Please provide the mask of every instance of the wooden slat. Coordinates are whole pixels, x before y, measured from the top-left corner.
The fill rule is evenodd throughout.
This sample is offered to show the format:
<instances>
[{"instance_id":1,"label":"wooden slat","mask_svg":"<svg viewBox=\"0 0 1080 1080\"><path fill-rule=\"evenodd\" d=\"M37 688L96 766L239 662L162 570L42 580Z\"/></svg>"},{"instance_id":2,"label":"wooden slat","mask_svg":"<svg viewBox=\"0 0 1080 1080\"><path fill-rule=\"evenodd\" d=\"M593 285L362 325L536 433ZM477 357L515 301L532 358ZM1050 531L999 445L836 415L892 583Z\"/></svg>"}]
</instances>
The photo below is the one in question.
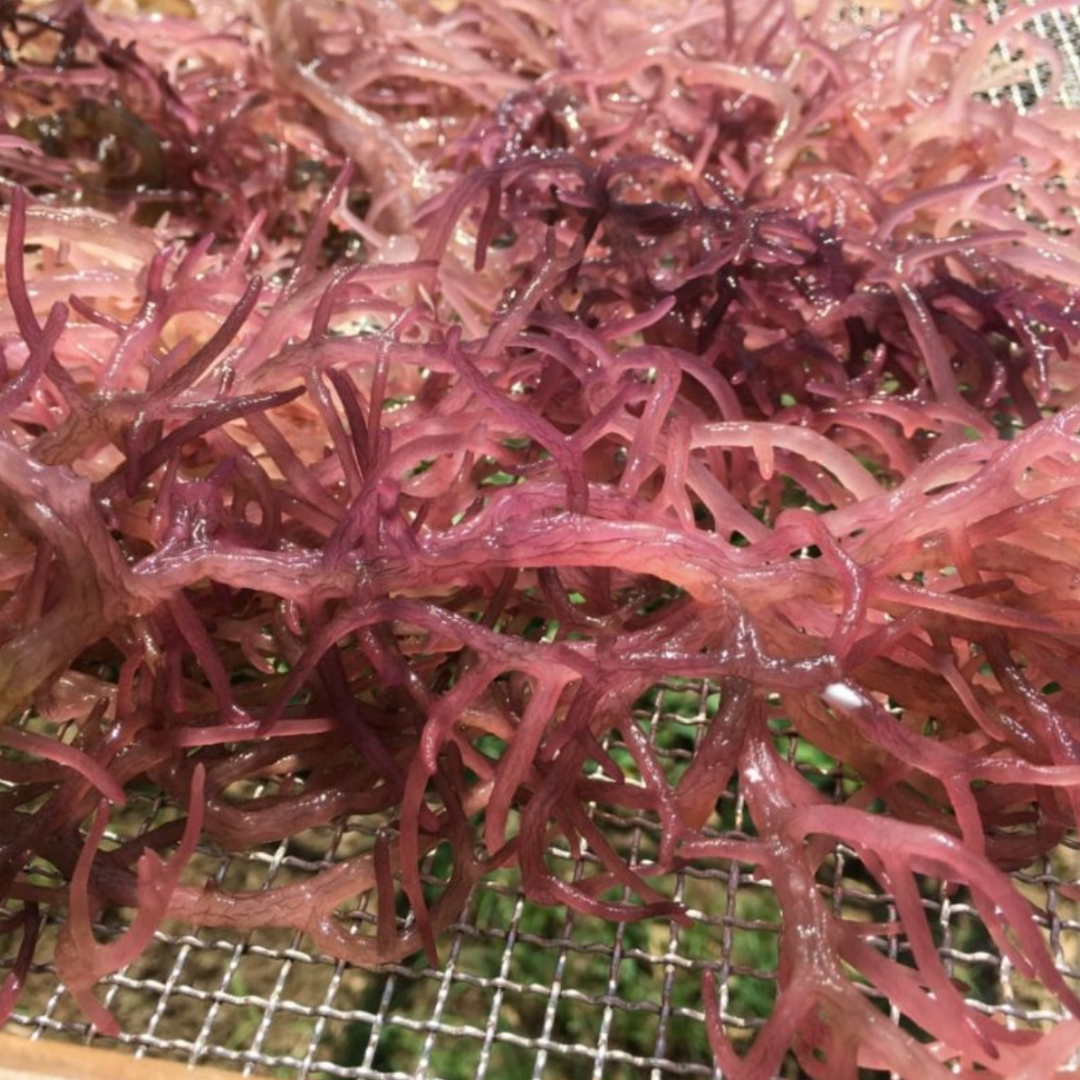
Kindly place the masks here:
<instances>
[{"instance_id":1,"label":"wooden slat","mask_svg":"<svg viewBox=\"0 0 1080 1080\"><path fill-rule=\"evenodd\" d=\"M130 1053L44 1039L34 1041L20 1034L0 1034L0 1080L239 1080L241 1073L206 1066L190 1067L182 1063L151 1058L137 1059Z\"/></svg>"}]
</instances>

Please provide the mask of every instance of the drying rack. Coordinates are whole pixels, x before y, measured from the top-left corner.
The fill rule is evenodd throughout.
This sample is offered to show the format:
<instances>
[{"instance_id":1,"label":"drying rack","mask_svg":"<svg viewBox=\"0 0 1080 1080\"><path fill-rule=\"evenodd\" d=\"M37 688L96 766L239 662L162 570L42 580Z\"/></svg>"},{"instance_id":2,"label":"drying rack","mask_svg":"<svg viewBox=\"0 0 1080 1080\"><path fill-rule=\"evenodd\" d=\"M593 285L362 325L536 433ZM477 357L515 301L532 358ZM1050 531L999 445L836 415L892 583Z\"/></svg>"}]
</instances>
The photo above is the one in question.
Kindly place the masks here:
<instances>
[{"instance_id":1,"label":"drying rack","mask_svg":"<svg viewBox=\"0 0 1080 1080\"><path fill-rule=\"evenodd\" d=\"M774 959L780 919L770 885L732 865L674 874L674 895L688 906L690 928L663 919L623 926L527 903L510 871L479 883L465 912L441 942L441 965L434 969L421 957L374 974L313 954L289 931L158 933L156 943L132 966L104 980L104 1000L122 1022L120 1042L131 1054L238 1068L244 1075L362 1080L617 1080L718 1076L707 1046L700 1000L701 974L709 967L717 973L722 1014L736 1038L762 1025L775 991ZM999 956L964 895L939 887L923 895L949 974L967 984L977 1007L1013 1026L1042 1026L1064 1015ZM347 852L351 841L366 843L374 826L349 818L327 835L321 852L296 843L228 859L201 852L222 883L256 889L307 875ZM1058 894L1062 883L1080 881L1080 848L1071 842L1016 878L1050 915L1044 923L1056 965L1080 987L1080 905ZM659 687L652 710L641 715L659 756L673 766L689 756L689 743L708 721L716 699L708 684ZM72 1039L99 1046L117 1043L91 1033L53 971L43 965L28 980L27 1009L9 1025L34 1039ZM897 921L891 899L870 887L845 849L833 852L822 887L845 916L886 923ZM840 796L852 781L814 748L789 736L788 758L820 788ZM602 822L627 850L639 853L656 845L655 821L629 816ZM736 786L723 797L720 816L727 833L743 832L743 803ZM555 851L572 875L591 857ZM879 943L895 957L908 947L900 933ZM158 809L148 798L132 809L150 822ZM374 919L360 908L353 918Z\"/></svg>"},{"instance_id":2,"label":"drying rack","mask_svg":"<svg viewBox=\"0 0 1080 1080\"><path fill-rule=\"evenodd\" d=\"M197 1066L206 1080L226 1074L308 1080L662 1080L678 1077L719 1077L705 1035L699 988L704 970L715 971L723 1019L737 1043L762 1025L775 995L779 913L769 883L731 865L674 874L673 895L687 906L690 927L660 920L621 926L528 904L510 870L478 883L463 916L440 941L441 966L431 967L423 957L376 972L359 970L311 952L307 942L287 931L159 933L152 947L130 967L104 980L103 999L121 1022L120 1039L106 1039L90 1030L49 964L34 965L24 1003L0 1039L0 1079L43 1075L116 1080L174 1076L165 1059ZM1000 955L963 894L926 881L922 896L947 970L965 985L973 1006L1013 1027L1044 1026L1062 1019L1061 1007L1021 977ZM229 886L268 887L312 873L370 838L378 823L349 818L321 834L236 858L200 851L201 868ZM1060 894L1061 885L1080 883L1080 848L1074 838L1015 879L1048 915L1043 921L1055 964L1080 991L1080 905ZM658 686L643 717L660 757L676 765L716 707L709 684ZM829 858L821 887L846 917L896 923L892 899L876 890L841 846ZM1032 19L1034 29L1057 45L1066 63L1065 99L1080 106L1080 8L1064 9ZM822 754L791 736L786 752L817 786L840 797L851 782ZM634 853L656 846L655 823L645 818L604 819L608 834ZM736 786L721 801L724 830L739 833L743 827L743 802ZM1038 70L1008 92L1020 108L1044 92ZM102 1057L57 1047L58 1041L120 1050ZM902 933L879 941L893 957L908 949ZM161 808L150 798L132 803L148 824ZM572 875L585 867L564 851L551 853ZM1004 0L989 0L992 14L1003 13ZM0 953L0 976L12 959ZM353 918L374 918L361 908Z\"/></svg>"}]
</instances>

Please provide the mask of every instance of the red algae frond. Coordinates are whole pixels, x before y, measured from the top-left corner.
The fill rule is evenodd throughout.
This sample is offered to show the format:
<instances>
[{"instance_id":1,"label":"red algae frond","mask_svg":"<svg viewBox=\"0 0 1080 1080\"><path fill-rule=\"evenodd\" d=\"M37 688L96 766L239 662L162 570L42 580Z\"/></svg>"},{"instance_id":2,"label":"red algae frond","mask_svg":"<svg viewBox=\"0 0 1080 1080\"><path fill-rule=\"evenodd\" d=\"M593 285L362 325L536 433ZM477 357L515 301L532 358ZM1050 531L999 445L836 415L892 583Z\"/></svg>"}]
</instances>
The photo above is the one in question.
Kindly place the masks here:
<instances>
[{"instance_id":1,"label":"red algae frond","mask_svg":"<svg viewBox=\"0 0 1080 1080\"><path fill-rule=\"evenodd\" d=\"M905 1078L1046 1077L1070 1058L1080 1020L1043 1034L1015 1031L964 1002L937 953L917 885L929 876L963 887L1002 954L1076 1016L1080 1009L1007 872L1048 853L1080 814L1080 250L1071 234L1080 160L1076 119L1049 94L1023 116L984 98L1003 79L983 62L999 41L1024 37L1016 16L996 25L941 0L854 29L829 2L800 19L788 3L317 3L199 1L158 21L66 0L49 8L9 6L3 34L4 303L0 312L0 724L1 928L23 941L0 995L0 1014L15 1008L45 911L67 908L57 965L91 1021L113 1029L93 984L135 958L164 918L197 926L292 927L328 954L365 966L430 953L483 874L515 865L530 898L616 921L685 917L662 879L704 860L734 859L773 882L783 917L776 1010L743 1057L728 1042L711 979L704 985L710 1042L725 1075L761 1080L793 1053L807 1076L846 1080L874 1068ZM251 895L194 879L197 844L231 852L278 841L354 814L377 816L386 826L371 847L300 882ZM673 775L632 715L643 694L669 679L711 680L720 702L679 776ZM823 860L841 842L894 901L912 954L903 964L875 946L879 927L846 919L818 889ZM833 805L779 753L777 732L795 733L841 763L852 794ZM148 783L184 815L116 846L104 840L115 805ZM620 852L591 809L650 815L663 835L650 861ZM714 809L737 774L757 834L719 835ZM569 883L546 860L553 840L596 856L592 874ZM125 935L99 943L93 920L115 907L136 912ZM421 860L440 849L449 859L440 888L421 880ZM367 894L379 913L360 929L342 911ZM866 985L890 1001L904 1025L873 1006ZM29 870L43 862L58 875L47 888ZM390 917L403 896L414 918Z\"/></svg>"}]
</instances>

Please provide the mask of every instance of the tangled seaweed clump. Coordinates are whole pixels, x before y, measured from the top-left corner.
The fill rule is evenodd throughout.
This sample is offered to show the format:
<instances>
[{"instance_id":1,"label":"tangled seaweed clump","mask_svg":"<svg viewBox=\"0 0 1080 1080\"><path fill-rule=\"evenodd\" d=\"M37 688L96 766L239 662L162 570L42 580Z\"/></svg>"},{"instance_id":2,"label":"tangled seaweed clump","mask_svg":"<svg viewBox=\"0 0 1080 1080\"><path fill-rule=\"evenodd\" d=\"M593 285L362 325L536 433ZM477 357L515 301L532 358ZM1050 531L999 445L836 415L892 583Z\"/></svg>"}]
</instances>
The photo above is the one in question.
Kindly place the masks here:
<instances>
[{"instance_id":1,"label":"tangled seaweed clump","mask_svg":"<svg viewBox=\"0 0 1080 1080\"><path fill-rule=\"evenodd\" d=\"M710 979L703 988L711 1047L726 1076L759 1080L794 1054L806 1075L841 1080L875 1068L906 1078L1047 1077L1068 1061L1080 1037L1075 1017L1045 1032L1015 1030L965 1002L938 954L918 890L927 876L965 889L1001 954L1077 1017L1080 1001L1052 962L1031 904L1006 873L1048 853L1076 826L1080 802L1080 431L1076 119L1058 101L1060 58L1022 24L1047 3L991 21L943 0L882 12L869 28L844 21L840 4L646 2L256 3L196 0L178 15L67 1L4 7L0 130L5 256L0 359L0 927L20 942L0 995L4 1013L16 1006L46 913L67 912L55 954L60 976L101 1031L117 1029L92 987L137 957L166 918L194 927L292 927L327 954L368 967L429 951L484 874L513 865L530 899L617 921L686 917L661 882L676 869L728 859L771 880L782 908L778 1001L745 1055L731 1046ZM197 844L229 853L280 841L353 814L385 823L370 848L268 895L212 887L193 872ZM676 776L634 719L634 705L659 682L710 679L721 703ZM845 918L818 887L818 871L839 842L853 852L899 913L891 928ZM779 752L777 722L842 763L848 796L832 803ZM1025 114L988 99L1018 71L989 62L1002 41L1042 68L1049 91ZM105 839L117 807L148 784L183 813L118 845ZM595 807L656 820L663 840L646 858L619 850ZM718 832L715 806L737 774L755 835ZM552 842L594 855L591 873L569 882L548 863ZM97 940L94 920L115 908L135 913L114 941ZM452 866L441 889L421 880L422 860L438 849ZM379 914L366 931L342 913L364 894ZM877 947L899 924L911 948L903 960Z\"/></svg>"}]
</instances>

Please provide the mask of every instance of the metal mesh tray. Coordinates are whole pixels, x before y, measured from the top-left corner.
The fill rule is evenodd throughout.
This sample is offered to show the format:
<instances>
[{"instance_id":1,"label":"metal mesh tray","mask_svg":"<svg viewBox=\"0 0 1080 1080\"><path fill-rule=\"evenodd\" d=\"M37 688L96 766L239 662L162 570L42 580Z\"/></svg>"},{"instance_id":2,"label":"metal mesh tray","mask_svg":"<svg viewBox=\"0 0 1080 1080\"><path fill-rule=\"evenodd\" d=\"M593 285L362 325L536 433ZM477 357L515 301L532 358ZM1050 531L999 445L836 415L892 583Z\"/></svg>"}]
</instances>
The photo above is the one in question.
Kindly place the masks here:
<instances>
[{"instance_id":1,"label":"metal mesh tray","mask_svg":"<svg viewBox=\"0 0 1080 1080\"><path fill-rule=\"evenodd\" d=\"M155 943L136 963L104 981L104 999L121 1023L120 1043L142 1056L233 1066L246 1075L377 1080L625 1080L720 1076L706 1042L700 997L702 972L716 972L722 1015L737 1043L763 1024L775 997L779 910L769 883L729 864L677 874L673 894L686 904L693 924L687 928L662 920L619 926L526 903L514 874L506 871L477 885L464 914L440 944L443 965L433 970L422 957L373 974L312 953L304 940L286 931L158 933ZM1016 1027L1044 1027L1062 1018L1060 1006L1001 957L962 892L926 879L921 892L941 955L975 1007ZM231 886L255 888L297 879L369 843L378 823L350 819L329 830L236 859L200 852L198 869ZM1080 905L1060 895L1061 885L1080 883L1080 845L1073 839L1040 864L1015 875L1019 887L1047 913L1041 922L1057 967L1080 990ZM33 1037L113 1044L90 1030L48 963L37 963L11 1029ZM660 754L675 765L710 718L711 687L702 684L657 687L652 711L643 715ZM845 917L895 924L895 909L843 848L826 861L821 887ZM1080 106L1080 9L1064 9L1032 19L1035 30L1058 45L1065 62L1064 100ZM789 757L817 786L840 797L848 782L833 761L793 736L786 740ZM605 819L604 824L628 851L641 852L656 844L655 823L643 818ZM742 797L735 786L721 802L721 825L729 833L744 828ZM1007 92L1021 109L1043 93L1042 74L1037 69ZM909 946L900 932L878 942L894 958ZM132 810L148 826L161 807L147 799ZM571 876L583 867L566 851L552 853ZM44 932L39 956L48 955L55 926ZM991 13L1003 14L1004 0L989 0ZM0 972L13 961L0 950Z\"/></svg>"},{"instance_id":2,"label":"metal mesh tray","mask_svg":"<svg viewBox=\"0 0 1080 1080\"><path fill-rule=\"evenodd\" d=\"M769 883L730 864L676 874L675 895L687 905L693 924L688 929L663 920L619 926L526 903L509 871L480 884L441 947L444 964L435 970L421 958L374 974L310 953L302 939L285 931L158 933L155 946L130 967L106 980L105 1001L121 1021L123 1043L142 1054L234 1064L247 1072L309 1080L328 1077L410 1080L506 1078L619 1080L716 1075L706 1040L700 1001L701 973L710 966L717 974L723 1016L734 1036L748 1039L768 1014L775 994L775 963L780 914ZM983 1012L1000 1014L1010 1026L1043 1026L1062 1018L1060 1007L1000 958L963 894L926 879L922 898L947 968ZM203 852L199 872L210 869L219 882L251 889L295 880L369 843L375 826L350 818L333 831L228 861ZM1072 843L1016 879L1050 916L1042 922L1057 966L1080 987L1080 905L1058 894L1061 883L1080 881L1080 850ZM688 754L717 701L706 684L658 687L654 708L642 717L661 756L674 766ZM25 1012L11 1023L38 1035L111 1042L93 1034L49 967L41 964L29 978ZM877 891L842 847L827 861L821 887L847 918L896 923L891 898ZM824 754L789 736L787 755L818 787L839 797L850 782ZM606 818L604 827L629 850L644 855L656 842L656 824L647 818ZM743 803L735 786L720 803L724 832L743 832ZM899 933L878 942L894 958L908 949ZM147 799L131 813L146 823L156 818L158 807ZM566 852L554 852L569 876L583 868ZM373 918L361 909L353 918Z\"/></svg>"}]
</instances>

